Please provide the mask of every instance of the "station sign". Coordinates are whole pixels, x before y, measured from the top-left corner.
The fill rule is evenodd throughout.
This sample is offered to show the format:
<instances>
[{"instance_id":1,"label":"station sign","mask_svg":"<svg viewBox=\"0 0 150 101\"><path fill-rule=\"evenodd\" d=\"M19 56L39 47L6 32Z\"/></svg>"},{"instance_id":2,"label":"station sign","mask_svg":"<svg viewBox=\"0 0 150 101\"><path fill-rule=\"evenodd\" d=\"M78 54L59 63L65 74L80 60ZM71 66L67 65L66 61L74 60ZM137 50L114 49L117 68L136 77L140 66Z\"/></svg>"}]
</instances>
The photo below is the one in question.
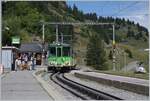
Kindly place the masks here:
<instances>
[{"instance_id":1,"label":"station sign","mask_svg":"<svg viewBox=\"0 0 150 101\"><path fill-rule=\"evenodd\" d=\"M16 36L12 37L12 44L20 44L20 37Z\"/></svg>"}]
</instances>

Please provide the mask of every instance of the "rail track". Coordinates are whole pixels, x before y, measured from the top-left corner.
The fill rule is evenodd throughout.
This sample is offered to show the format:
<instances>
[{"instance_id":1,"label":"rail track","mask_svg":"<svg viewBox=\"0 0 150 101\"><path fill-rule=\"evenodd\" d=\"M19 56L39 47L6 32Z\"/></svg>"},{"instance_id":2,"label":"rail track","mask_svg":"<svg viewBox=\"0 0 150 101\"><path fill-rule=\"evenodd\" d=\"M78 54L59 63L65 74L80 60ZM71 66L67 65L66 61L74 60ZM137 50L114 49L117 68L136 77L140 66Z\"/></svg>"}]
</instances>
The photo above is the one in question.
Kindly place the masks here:
<instances>
[{"instance_id":1,"label":"rail track","mask_svg":"<svg viewBox=\"0 0 150 101\"><path fill-rule=\"evenodd\" d=\"M86 86L71 80L65 77L63 73L53 73L50 77L51 80L60 86L74 95L82 99L83 100L124 100L122 99L117 97L103 92L92 88Z\"/></svg>"}]
</instances>

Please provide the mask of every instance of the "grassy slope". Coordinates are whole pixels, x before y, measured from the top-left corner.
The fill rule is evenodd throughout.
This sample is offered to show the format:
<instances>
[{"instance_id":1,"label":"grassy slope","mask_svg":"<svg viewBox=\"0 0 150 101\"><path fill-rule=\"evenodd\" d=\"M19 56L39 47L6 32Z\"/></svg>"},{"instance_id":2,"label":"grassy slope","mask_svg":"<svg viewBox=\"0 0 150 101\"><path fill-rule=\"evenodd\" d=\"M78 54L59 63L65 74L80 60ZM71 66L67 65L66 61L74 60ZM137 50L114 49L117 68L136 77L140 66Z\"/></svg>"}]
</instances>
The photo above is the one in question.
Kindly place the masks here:
<instances>
[{"instance_id":1,"label":"grassy slope","mask_svg":"<svg viewBox=\"0 0 150 101\"><path fill-rule=\"evenodd\" d=\"M137 48L136 45L131 46L133 45L128 45L120 44L120 47L124 49L130 49L133 55L133 59L130 60L132 61L136 60L144 62L144 66L148 72L149 69L148 64L149 60L148 56L148 52L146 52L143 50L147 47L145 47L147 43L142 42L138 41L134 41L136 42L133 44L137 44L138 43L137 47L138 46Z\"/></svg>"},{"instance_id":2,"label":"grassy slope","mask_svg":"<svg viewBox=\"0 0 150 101\"><path fill-rule=\"evenodd\" d=\"M149 58L148 60L148 52L142 51L146 48L148 48L148 43L141 40L137 40L139 41L132 39L127 41L129 42L125 44L126 43L117 43L117 49L116 56L117 62L116 66L117 70L120 70L123 66L124 68L125 63L124 62L124 56L123 52L125 49L129 49L132 52L133 58L129 58L127 53L126 56L126 66L129 62L136 61L143 61L144 63L144 67L145 67L147 71L149 71L148 62ZM79 50L86 50L86 46L88 41L88 39L84 37L84 39L82 36L78 35L76 46L77 49ZM110 46L106 48L107 58L108 58L109 53L109 51L112 49L111 44ZM112 69L112 60L110 60L108 59L108 63L107 61L109 68L110 69ZM85 57L84 54L81 54L81 51L79 52L80 56L84 57ZM78 57L80 58L82 57Z\"/></svg>"}]
</instances>

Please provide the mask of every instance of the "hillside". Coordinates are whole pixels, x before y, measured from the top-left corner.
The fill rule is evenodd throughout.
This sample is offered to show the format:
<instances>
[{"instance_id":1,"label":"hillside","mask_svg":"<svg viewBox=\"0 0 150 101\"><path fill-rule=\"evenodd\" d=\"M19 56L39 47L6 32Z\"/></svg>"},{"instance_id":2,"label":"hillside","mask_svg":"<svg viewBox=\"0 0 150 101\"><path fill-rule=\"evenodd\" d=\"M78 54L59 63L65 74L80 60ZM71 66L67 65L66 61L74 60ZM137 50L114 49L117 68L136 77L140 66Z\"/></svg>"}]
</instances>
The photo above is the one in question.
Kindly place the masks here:
<instances>
[{"instance_id":1,"label":"hillside","mask_svg":"<svg viewBox=\"0 0 150 101\"><path fill-rule=\"evenodd\" d=\"M144 61L145 65L148 70L148 53L144 52L143 50L148 47L148 30L144 27L140 25L133 22L133 21L117 18L97 16L95 12L86 14L81 11L74 5L73 9L67 5L65 1L57 2L58 1L53 2L55 1L48 2L50 1L40 2L41 1L36 2L32 1L28 2L24 1L18 2L12 1L14 2L8 1L10 2L3 2L2 12L3 28L3 41L3 45L11 45L11 37L14 36L19 36L21 37L21 41L22 43L31 42L36 38L40 40L42 39L42 27L41 23L42 21L49 22L103 22L108 22L110 23L115 22L115 30L117 47L116 47L119 52L115 54L117 54L117 58L119 62L118 64L118 68L120 68L124 66L123 61L121 58L123 57L121 52L127 49L131 51L133 55L133 59L127 56L128 62L136 60ZM76 58L79 64L85 64L85 59L87 47L87 44L90 36L94 33L96 33L100 35L102 40L104 40L107 54L108 62L110 68L110 70L112 66L111 59L108 58L110 50L112 50L111 46L112 42L112 28L111 24L106 26L74 26L74 28L69 26L59 26L59 33L69 34L73 34L74 32L74 49L76 54ZM45 42L49 43L55 40L55 26L47 25L45 29ZM11 30L5 30L6 25Z\"/></svg>"}]
</instances>

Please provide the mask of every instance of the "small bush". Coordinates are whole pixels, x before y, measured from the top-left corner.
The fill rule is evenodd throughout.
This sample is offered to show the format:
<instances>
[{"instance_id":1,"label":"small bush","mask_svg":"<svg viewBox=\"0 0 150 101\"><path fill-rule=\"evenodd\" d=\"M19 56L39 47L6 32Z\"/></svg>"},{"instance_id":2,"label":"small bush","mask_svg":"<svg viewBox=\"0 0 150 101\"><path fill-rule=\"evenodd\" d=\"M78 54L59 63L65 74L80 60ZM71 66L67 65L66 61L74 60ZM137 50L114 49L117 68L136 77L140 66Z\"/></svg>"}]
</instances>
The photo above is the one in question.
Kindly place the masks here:
<instances>
[{"instance_id":1,"label":"small bush","mask_svg":"<svg viewBox=\"0 0 150 101\"><path fill-rule=\"evenodd\" d=\"M126 49L125 51L128 55L129 58L133 58L132 53L129 49Z\"/></svg>"},{"instance_id":2,"label":"small bush","mask_svg":"<svg viewBox=\"0 0 150 101\"><path fill-rule=\"evenodd\" d=\"M112 60L113 58L113 54L111 50L109 54L109 59Z\"/></svg>"}]
</instances>

